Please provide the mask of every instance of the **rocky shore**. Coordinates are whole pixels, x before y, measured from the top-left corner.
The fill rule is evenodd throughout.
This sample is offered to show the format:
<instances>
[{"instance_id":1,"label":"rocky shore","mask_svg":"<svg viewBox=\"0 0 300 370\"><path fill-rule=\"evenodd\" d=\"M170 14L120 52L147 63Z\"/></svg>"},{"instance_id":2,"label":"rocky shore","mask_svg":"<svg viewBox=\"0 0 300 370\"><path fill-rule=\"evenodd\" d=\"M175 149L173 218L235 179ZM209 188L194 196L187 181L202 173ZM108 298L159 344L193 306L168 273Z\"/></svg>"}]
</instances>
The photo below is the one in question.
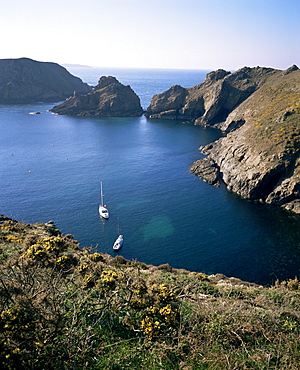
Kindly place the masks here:
<instances>
[{"instance_id":1,"label":"rocky shore","mask_svg":"<svg viewBox=\"0 0 300 370\"><path fill-rule=\"evenodd\" d=\"M300 71L294 67L288 71L272 73L263 85L228 115L226 120L218 125L228 134L215 142L200 149L207 157L194 163L191 167L191 172L202 178L209 183L216 185L223 181L228 189L247 199L258 200L271 204L278 205L300 214L300 169L299 165L300 133ZM236 126L234 131L227 128Z\"/></svg>"},{"instance_id":2,"label":"rocky shore","mask_svg":"<svg viewBox=\"0 0 300 370\"><path fill-rule=\"evenodd\" d=\"M281 206L296 213L300 213L300 170L299 166L300 132L300 70L294 65L285 71L260 67L253 68L245 67L233 73L222 70L209 73L203 83L187 89L177 85L162 93L154 96L146 112L146 116L151 119L159 118L191 121L199 125L221 129L226 136L200 149L206 157L197 161L191 165L190 171L210 184L219 186L222 181L228 189L247 199L258 200L268 203Z\"/></svg>"}]
</instances>

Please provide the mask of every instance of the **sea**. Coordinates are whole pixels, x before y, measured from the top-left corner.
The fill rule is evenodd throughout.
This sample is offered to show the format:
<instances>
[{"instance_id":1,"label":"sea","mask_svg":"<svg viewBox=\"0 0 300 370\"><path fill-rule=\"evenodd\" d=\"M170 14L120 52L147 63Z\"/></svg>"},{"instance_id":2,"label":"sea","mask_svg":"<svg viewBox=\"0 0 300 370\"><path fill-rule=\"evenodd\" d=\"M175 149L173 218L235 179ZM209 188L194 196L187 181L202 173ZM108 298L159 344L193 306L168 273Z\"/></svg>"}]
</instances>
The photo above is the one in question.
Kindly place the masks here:
<instances>
[{"instance_id":1,"label":"sea","mask_svg":"<svg viewBox=\"0 0 300 370\"><path fill-rule=\"evenodd\" d=\"M278 207L248 201L227 190L225 186L215 187L209 185L189 172L189 165L203 157L198 148L223 136L218 130L196 126L188 122L161 120L149 120L144 116L137 118L81 118L55 115L48 111L57 103L37 103L22 105L0 105L0 213L26 223L46 222L52 219L63 234L73 234L83 247L90 247L95 251L116 255L154 265L168 264L173 267L212 274L219 273L258 284L271 285L278 279L283 280L299 276L300 258L300 217ZM102 75L113 75L122 83L131 87L140 97L143 108L149 106L152 96L162 92L176 84L187 88L203 82L208 71L198 70L178 70L97 68L78 66L66 66L69 71L91 85L96 85ZM110 213L109 221L101 219L98 212L101 180L103 184L104 201ZM112 250L112 246L118 235L119 230L124 236L123 248L117 253Z\"/></svg>"}]
</instances>

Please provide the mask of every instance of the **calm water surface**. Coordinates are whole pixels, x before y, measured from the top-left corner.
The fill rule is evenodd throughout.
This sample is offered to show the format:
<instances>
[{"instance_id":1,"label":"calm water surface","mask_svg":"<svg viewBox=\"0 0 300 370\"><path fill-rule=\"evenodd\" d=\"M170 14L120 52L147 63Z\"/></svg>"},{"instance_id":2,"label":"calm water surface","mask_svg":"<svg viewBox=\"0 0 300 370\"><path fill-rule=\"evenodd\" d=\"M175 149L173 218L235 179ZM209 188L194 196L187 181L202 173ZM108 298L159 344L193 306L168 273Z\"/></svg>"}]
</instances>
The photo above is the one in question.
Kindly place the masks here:
<instances>
[{"instance_id":1,"label":"calm water surface","mask_svg":"<svg viewBox=\"0 0 300 370\"><path fill-rule=\"evenodd\" d=\"M0 212L23 222L46 222L53 219L61 232L73 234L83 246L97 246L98 251L113 254L112 245L117 235L117 217L124 237L124 246L120 252L125 258L134 259L153 264L168 263L174 267L238 277L250 281L267 284L278 278L289 278L299 274L300 253L300 219L278 208L248 202L227 191L224 187L214 188L189 173L189 165L201 156L197 148L216 139L220 134L216 131L174 121L149 121L144 117L99 119L58 116L47 112L54 104L41 104L32 105L0 106L0 185L1 189ZM177 83L188 88L203 80L205 73L200 71L135 71L116 70L104 71L93 69L85 70L86 77L81 69L70 71L94 85L102 74L116 76L122 83L131 85L141 98L145 109L149 103L152 95L160 92ZM109 221L101 220L98 213L99 181L103 181L105 200L111 214ZM40 115L28 114L34 111L41 111Z\"/></svg>"}]
</instances>

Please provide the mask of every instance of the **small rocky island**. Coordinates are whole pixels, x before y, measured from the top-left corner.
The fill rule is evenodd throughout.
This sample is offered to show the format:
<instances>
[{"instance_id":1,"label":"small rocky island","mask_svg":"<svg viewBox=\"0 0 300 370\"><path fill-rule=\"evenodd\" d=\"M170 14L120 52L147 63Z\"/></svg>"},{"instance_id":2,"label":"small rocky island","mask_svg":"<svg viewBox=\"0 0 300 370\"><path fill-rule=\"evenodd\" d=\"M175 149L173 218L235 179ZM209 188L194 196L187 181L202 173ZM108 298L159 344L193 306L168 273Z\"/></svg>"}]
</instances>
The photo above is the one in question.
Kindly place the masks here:
<instances>
[{"instance_id":1,"label":"small rocky island","mask_svg":"<svg viewBox=\"0 0 300 370\"><path fill-rule=\"evenodd\" d=\"M300 214L300 70L295 65L284 71L268 68L259 67L253 68L245 67L233 73L222 70L209 73L203 83L187 89L177 85L172 87L165 92L154 96L145 116L151 118L177 119L192 121L196 124L218 128L226 135L213 143L200 148L205 157L195 162L191 167L191 172L213 185L218 186L222 182L232 191L246 199L257 200L283 207Z\"/></svg>"},{"instance_id":2,"label":"small rocky island","mask_svg":"<svg viewBox=\"0 0 300 370\"><path fill-rule=\"evenodd\" d=\"M143 115L143 110L141 106L139 98L130 86L126 86L120 83L115 77L109 76L102 76L97 85L93 90L84 96L80 96L76 93L61 104L52 108L51 112L63 115L84 116L113 117L137 117Z\"/></svg>"},{"instance_id":3,"label":"small rocky island","mask_svg":"<svg viewBox=\"0 0 300 370\"><path fill-rule=\"evenodd\" d=\"M63 100L73 94L75 89L80 94L86 94L92 89L88 84L83 83L81 79L72 75L63 67L56 63L44 62L40 62L27 58L21 58L19 59L0 59L0 104L19 104L39 102L55 102Z\"/></svg>"}]
</instances>

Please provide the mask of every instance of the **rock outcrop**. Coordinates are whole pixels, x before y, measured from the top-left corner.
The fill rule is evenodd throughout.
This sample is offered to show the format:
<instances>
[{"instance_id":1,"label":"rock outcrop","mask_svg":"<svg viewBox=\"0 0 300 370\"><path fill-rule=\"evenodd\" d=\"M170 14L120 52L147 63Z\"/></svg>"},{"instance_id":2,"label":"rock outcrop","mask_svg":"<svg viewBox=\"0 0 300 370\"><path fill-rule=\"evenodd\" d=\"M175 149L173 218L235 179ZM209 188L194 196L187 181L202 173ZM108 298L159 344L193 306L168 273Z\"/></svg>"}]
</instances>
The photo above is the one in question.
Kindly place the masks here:
<instances>
[{"instance_id":1,"label":"rock outcrop","mask_svg":"<svg viewBox=\"0 0 300 370\"><path fill-rule=\"evenodd\" d=\"M223 181L228 189L247 199L260 200L267 203L281 206L296 213L300 213L300 70L294 66L285 71L273 71L263 75L263 83L256 82L261 86L233 110L219 127L228 132L226 136L209 145L200 148L206 157L194 163L191 167L191 171L211 184L216 185Z\"/></svg>"},{"instance_id":2,"label":"rock outcrop","mask_svg":"<svg viewBox=\"0 0 300 370\"><path fill-rule=\"evenodd\" d=\"M0 104L14 104L40 102L57 102L65 99L74 93L74 89L79 94L87 94L92 88L87 84L83 83L81 79L72 75L63 67L55 63L35 61L27 58L22 58L18 59L0 59Z\"/></svg>"},{"instance_id":3,"label":"rock outcrop","mask_svg":"<svg viewBox=\"0 0 300 370\"><path fill-rule=\"evenodd\" d=\"M97 86L89 93L83 96L74 95L61 104L51 109L52 112L63 115L86 116L111 117L126 117L130 116L135 117L143 115L143 110L141 106L139 97L135 93L130 86L126 86L120 83L115 77L109 76L102 76L99 81Z\"/></svg>"},{"instance_id":4,"label":"rock outcrop","mask_svg":"<svg viewBox=\"0 0 300 370\"><path fill-rule=\"evenodd\" d=\"M162 93L154 96L145 114L149 118L157 118L183 120L188 120L200 125L217 127L219 123L225 121L228 115L262 85L269 76L278 72L275 69L258 67L254 68L245 67L233 73L221 69L207 74L205 81L191 88L184 88L177 85Z\"/></svg>"}]
</instances>

